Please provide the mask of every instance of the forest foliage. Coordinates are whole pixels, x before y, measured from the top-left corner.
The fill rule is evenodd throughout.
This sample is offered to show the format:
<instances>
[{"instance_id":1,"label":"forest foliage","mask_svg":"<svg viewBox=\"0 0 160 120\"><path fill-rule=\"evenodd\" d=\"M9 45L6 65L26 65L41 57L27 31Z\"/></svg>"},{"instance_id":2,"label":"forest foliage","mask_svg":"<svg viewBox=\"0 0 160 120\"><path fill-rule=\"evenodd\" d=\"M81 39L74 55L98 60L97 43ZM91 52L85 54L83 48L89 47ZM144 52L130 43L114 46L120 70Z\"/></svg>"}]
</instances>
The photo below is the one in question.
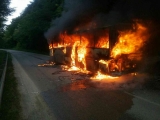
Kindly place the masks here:
<instances>
[{"instance_id":1,"label":"forest foliage","mask_svg":"<svg viewBox=\"0 0 160 120\"><path fill-rule=\"evenodd\" d=\"M5 24L4 24L7 19L7 16L11 14L10 13L14 11L14 9L10 8L9 9L10 0L0 0L0 47L2 47L3 42L2 38L4 33L4 28Z\"/></svg>"},{"instance_id":2,"label":"forest foliage","mask_svg":"<svg viewBox=\"0 0 160 120\"><path fill-rule=\"evenodd\" d=\"M7 26L3 35L3 37L1 37L1 44L3 44L4 45L0 47L11 49L28 50L42 52L47 52L48 50L48 44L46 39L44 36L44 32L50 27L52 20L53 20L61 15L61 13L63 10L63 0L35 0L29 4L21 14L20 16L12 20L11 24Z\"/></svg>"}]
</instances>

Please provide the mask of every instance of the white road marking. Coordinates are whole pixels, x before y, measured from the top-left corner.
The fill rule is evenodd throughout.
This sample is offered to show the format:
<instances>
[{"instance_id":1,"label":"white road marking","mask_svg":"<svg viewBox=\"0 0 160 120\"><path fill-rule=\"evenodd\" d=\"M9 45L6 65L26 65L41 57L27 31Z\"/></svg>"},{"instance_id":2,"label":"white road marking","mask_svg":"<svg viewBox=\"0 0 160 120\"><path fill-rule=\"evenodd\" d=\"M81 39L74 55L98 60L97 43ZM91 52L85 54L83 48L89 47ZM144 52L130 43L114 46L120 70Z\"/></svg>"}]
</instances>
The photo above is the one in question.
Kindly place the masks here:
<instances>
[{"instance_id":1,"label":"white road marking","mask_svg":"<svg viewBox=\"0 0 160 120\"><path fill-rule=\"evenodd\" d=\"M160 104L156 103L146 99L139 96L137 96L128 92L125 91L123 92L134 97L140 99L149 103L160 107Z\"/></svg>"}]
</instances>

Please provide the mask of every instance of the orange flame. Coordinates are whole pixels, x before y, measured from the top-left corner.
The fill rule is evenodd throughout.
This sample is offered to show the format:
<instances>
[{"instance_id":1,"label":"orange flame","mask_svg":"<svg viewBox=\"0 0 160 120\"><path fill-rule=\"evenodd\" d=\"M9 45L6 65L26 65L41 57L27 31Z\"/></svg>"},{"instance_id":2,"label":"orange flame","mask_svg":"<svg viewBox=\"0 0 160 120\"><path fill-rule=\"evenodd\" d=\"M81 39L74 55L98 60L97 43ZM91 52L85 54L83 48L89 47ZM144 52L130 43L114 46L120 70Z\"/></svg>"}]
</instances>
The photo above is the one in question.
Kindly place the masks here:
<instances>
[{"instance_id":1,"label":"orange flame","mask_svg":"<svg viewBox=\"0 0 160 120\"><path fill-rule=\"evenodd\" d=\"M49 44L49 49L52 49L53 47L53 45L51 44Z\"/></svg>"},{"instance_id":2,"label":"orange flame","mask_svg":"<svg viewBox=\"0 0 160 120\"><path fill-rule=\"evenodd\" d=\"M75 65L76 57L76 47L77 49L77 56L78 58L77 57L78 62L82 62L82 63L84 66L83 70L86 70L86 63L85 59L86 51L86 47L88 43L87 41L81 42L81 43L80 45L80 41L76 41L73 46L72 49L71 60L72 58L71 64L72 68L74 66L75 68L76 64ZM77 69L76 67L75 69Z\"/></svg>"},{"instance_id":3,"label":"orange flame","mask_svg":"<svg viewBox=\"0 0 160 120\"><path fill-rule=\"evenodd\" d=\"M71 57L72 61L71 62L71 66L77 66L75 64L76 52L76 47L81 43L78 41L76 41L73 46L72 49Z\"/></svg>"},{"instance_id":4,"label":"orange flame","mask_svg":"<svg viewBox=\"0 0 160 120\"><path fill-rule=\"evenodd\" d=\"M54 47L63 47L72 46L71 61L71 67L66 69L69 71L73 71L74 70L83 72L87 73L88 72L86 69L86 59L85 59L87 51L86 47L93 47L93 42L94 42L93 37L95 35L88 36L85 34L84 33L80 35L80 34L69 35L65 33L61 34L60 35L61 42L53 45L51 43L49 46L50 50L51 49ZM118 41L115 45L111 52L111 57L116 58L120 55L123 54L140 53L140 49L141 49L148 38L149 36L147 27L138 22L132 27L136 27L135 28L131 30L123 31L119 32ZM96 43L97 44L94 43L94 47L101 48L109 48L109 35L107 30L106 33L102 35ZM100 79L98 80L107 79L113 79L118 77L114 77L107 75L102 74L99 70L96 75L90 79ZM105 64L109 72L111 60L100 60L99 63L101 63ZM114 62L114 64L116 64L117 69L118 67L118 63L120 67L122 62L123 61L119 62ZM82 69L80 66L75 66L78 64L75 62L79 62L83 64L82 67L83 65ZM67 49L64 49L64 54L66 50ZM133 54L132 56L128 56L130 57L134 57ZM90 45L90 46L88 45L89 43ZM118 59L119 61L121 60L119 59Z\"/></svg>"},{"instance_id":5,"label":"orange flame","mask_svg":"<svg viewBox=\"0 0 160 120\"><path fill-rule=\"evenodd\" d=\"M95 46L95 47L100 48L109 48L109 38L107 37L101 37L98 41L96 45Z\"/></svg>"},{"instance_id":6,"label":"orange flame","mask_svg":"<svg viewBox=\"0 0 160 120\"><path fill-rule=\"evenodd\" d=\"M108 65L108 61L102 60L101 60L98 62Z\"/></svg>"},{"instance_id":7,"label":"orange flame","mask_svg":"<svg viewBox=\"0 0 160 120\"><path fill-rule=\"evenodd\" d=\"M96 78L96 80L109 79L114 79L119 77L114 77L107 75L102 74L100 71L98 71L96 76L90 78L93 80L95 80Z\"/></svg>"},{"instance_id":8,"label":"orange flame","mask_svg":"<svg viewBox=\"0 0 160 120\"><path fill-rule=\"evenodd\" d=\"M88 46L88 41L86 41L82 42L83 43L79 46L78 47L77 53L78 55L78 61L83 63L84 67L83 70L86 70L86 62L85 58L87 50L86 52L87 49L86 48L87 44Z\"/></svg>"},{"instance_id":9,"label":"orange flame","mask_svg":"<svg viewBox=\"0 0 160 120\"><path fill-rule=\"evenodd\" d=\"M73 46L73 45L75 42L80 40L80 36L75 34L73 35L68 35L65 31L65 33L62 34L62 32L59 36L61 41L61 43L65 44L65 46Z\"/></svg>"},{"instance_id":10,"label":"orange flame","mask_svg":"<svg viewBox=\"0 0 160 120\"><path fill-rule=\"evenodd\" d=\"M132 30L122 32L118 32L120 33L118 40L118 41L115 46L112 50L111 55L111 57L115 57L114 58L119 55L123 54L127 54L139 52L140 48L144 45L144 43L147 39L148 35L147 37L147 28L141 24L140 23L136 23L136 27L135 25L136 29L134 31Z\"/></svg>"}]
</instances>

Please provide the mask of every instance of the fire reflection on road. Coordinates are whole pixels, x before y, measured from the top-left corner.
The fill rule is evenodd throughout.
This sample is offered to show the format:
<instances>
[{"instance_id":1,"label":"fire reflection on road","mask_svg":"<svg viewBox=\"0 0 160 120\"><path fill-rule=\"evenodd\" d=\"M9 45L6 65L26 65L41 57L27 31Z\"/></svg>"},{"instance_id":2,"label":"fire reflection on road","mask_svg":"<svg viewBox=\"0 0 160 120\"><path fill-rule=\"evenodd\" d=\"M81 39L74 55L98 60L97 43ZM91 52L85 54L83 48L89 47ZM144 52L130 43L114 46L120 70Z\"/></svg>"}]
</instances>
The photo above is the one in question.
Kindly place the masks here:
<instances>
[{"instance_id":1,"label":"fire reflection on road","mask_svg":"<svg viewBox=\"0 0 160 120\"><path fill-rule=\"evenodd\" d=\"M88 78L83 76L83 77L77 75L77 74L71 77L72 76L60 76L61 80L70 80L71 82L61 87L61 91L65 92L68 91L73 91L86 89L91 88L95 88L99 89L99 88L111 90L131 90L137 88L142 88L144 83L145 83L145 79L148 77L144 74L132 73L130 74L124 75L119 77L115 77L104 79L98 80L100 79L89 79L89 76Z\"/></svg>"}]
</instances>

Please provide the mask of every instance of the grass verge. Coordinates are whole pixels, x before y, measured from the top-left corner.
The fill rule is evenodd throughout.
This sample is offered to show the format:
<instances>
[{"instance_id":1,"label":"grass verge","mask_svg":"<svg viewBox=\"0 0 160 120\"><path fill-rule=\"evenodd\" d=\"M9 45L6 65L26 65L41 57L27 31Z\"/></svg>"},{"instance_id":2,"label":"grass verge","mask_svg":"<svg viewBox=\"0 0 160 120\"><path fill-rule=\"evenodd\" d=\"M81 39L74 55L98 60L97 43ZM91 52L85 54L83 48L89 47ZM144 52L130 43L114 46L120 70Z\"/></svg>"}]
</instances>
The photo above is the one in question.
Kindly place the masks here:
<instances>
[{"instance_id":1,"label":"grass verge","mask_svg":"<svg viewBox=\"0 0 160 120\"><path fill-rule=\"evenodd\" d=\"M0 79L1 77L5 63L7 52L5 51L0 50Z\"/></svg>"},{"instance_id":2,"label":"grass verge","mask_svg":"<svg viewBox=\"0 0 160 120\"><path fill-rule=\"evenodd\" d=\"M20 100L20 95L18 89L18 84L16 78L14 76L14 71L12 62L12 58L10 54L8 52L8 62L6 74L4 85L4 87L3 91L1 104L0 111L0 120L21 120L21 116L20 115L21 111Z\"/></svg>"}]
</instances>

